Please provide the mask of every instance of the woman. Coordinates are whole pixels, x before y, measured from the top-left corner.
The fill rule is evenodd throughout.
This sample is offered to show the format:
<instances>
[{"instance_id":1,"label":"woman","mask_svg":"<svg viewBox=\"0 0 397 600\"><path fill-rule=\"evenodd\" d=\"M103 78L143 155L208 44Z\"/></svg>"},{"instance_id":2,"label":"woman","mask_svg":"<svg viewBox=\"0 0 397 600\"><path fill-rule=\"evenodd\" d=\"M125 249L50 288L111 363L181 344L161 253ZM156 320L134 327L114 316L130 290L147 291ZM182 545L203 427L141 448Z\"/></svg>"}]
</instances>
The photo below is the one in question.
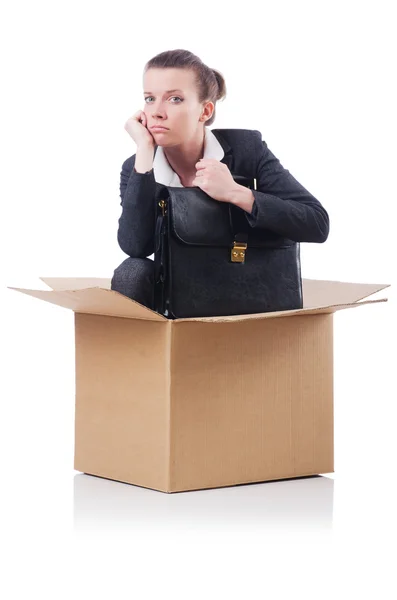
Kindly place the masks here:
<instances>
[{"instance_id":1,"label":"woman","mask_svg":"<svg viewBox=\"0 0 397 600\"><path fill-rule=\"evenodd\" d=\"M147 257L154 253L154 233L156 194L162 185L189 187L198 186L218 202L230 202L239 207L255 233L265 232L299 242L325 242L329 233L329 217L322 205L283 167L264 142L259 131L243 129L223 129L211 131L208 127L214 122L216 102L226 96L225 82L221 74L205 65L200 59L189 51L178 49L161 53L153 58L145 65L143 81L144 89L144 110L139 110L126 122L125 127L137 146L137 152L123 163L120 177L120 192L122 211L119 221L118 242L121 248L128 256L115 270L111 282L111 288L153 309L154 305L154 262ZM237 184L232 175L237 164L237 174L244 169L244 165L257 160L256 173L257 189L253 190Z\"/></svg>"}]
</instances>

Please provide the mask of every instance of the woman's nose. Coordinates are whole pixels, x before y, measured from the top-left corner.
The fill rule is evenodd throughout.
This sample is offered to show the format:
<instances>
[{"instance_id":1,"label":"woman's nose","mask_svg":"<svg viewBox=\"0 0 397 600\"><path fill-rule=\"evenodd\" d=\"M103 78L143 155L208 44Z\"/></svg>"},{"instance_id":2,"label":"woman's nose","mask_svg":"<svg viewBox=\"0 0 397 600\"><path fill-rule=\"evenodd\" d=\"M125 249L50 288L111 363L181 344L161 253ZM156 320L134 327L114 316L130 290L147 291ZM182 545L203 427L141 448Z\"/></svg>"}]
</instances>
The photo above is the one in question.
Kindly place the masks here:
<instances>
[{"instance_id":1,"label":"woman's nose","mask_svg":"<svg viewBox=\"0 0 397 600\"><path fill-rule=\"evenodd\" d=\"M152 113L153 117L164 117L165 113L164 108L160 105L161 106L153 107L153 111Z\"/></svg>"}]
</instances>

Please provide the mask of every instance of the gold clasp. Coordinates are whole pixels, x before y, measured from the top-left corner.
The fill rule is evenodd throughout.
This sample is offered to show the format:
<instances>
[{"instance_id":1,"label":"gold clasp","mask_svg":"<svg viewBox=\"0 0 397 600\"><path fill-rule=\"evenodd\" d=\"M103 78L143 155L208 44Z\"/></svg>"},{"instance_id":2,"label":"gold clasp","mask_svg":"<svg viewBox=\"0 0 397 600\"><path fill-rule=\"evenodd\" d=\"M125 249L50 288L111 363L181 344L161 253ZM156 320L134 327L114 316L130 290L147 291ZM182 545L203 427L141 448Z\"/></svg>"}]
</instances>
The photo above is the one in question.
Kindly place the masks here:
<instances>
[{"instance_id":1,"label":"gold clasp","mask_svg":"<svg viewBox=\"0 0 397 600\"><path fill-rule=\"evenodd\" d=\"M162 200L158 203L162 210L162 215L164 216L166 212L166 208L167 204L166 204L165 200Z\"/></svg>"},{"instance_id":2,"label":"gold clasp","mask_svg":"<svg viewBox=\"0 0 397 600\"><path fill-rule=\"evenodd\" d=\"M244 263L245 261L245 252L247 248L247 243L236 241L234 241L234 244L232 249L231 250L231 262Z\"/></svg>"}]
</instances>

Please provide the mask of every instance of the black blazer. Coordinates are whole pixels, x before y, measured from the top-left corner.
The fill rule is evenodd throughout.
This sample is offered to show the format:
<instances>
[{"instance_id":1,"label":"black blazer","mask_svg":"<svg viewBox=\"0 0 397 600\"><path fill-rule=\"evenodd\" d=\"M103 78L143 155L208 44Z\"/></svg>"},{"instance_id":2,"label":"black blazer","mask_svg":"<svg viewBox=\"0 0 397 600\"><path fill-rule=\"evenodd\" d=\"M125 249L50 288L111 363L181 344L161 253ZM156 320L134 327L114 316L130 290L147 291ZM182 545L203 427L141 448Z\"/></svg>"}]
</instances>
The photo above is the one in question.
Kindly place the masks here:
<instances>
[{"instance_id":1,"label":"black blazer","mask_svg":"<svg viewBox=\"0 0 397 600\"><path fill-rule=\"evenodd\" d=\"M248 227L255 236L280 237L299 242L325 242L329 233L329 217L327 212L318 200L299 183L271 152L258 130L240 129L211 129L223 148L226 155L219 161L227 165L232 175L241 175L256 179L256 190L252 190L255 198L252 214L240 209ZM134 170L136 153L124 161L120 175L120 193L122 213L119 219L117 238L121 249L131 257L146 257L154 253L155 208L158 195L164 186L155 181L153 169L145 173L139 173Z\"/></svg>"}]
</instances>

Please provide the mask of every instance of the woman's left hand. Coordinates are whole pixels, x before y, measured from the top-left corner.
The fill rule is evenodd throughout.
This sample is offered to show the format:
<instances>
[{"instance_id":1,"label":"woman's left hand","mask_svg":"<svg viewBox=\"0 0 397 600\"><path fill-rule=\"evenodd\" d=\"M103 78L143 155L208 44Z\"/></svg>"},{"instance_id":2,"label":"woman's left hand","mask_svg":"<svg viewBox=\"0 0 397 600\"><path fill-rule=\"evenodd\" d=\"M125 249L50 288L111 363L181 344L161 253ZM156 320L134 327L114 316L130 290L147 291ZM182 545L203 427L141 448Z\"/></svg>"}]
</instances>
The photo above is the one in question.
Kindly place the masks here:
<instances>
[{"instance_id":1,"label":"woman's left hand","mask_svg":"<svg viewBox=\"0 0 397 600\"><path fill-rule=\"evenodd\" d=\"M222 163L216 159L209 159L202 159L196 163L196 176L192 183L195 186L199 187L211 197L216 200L223 202L229 202L232 195L235 191L238 185L234 180L226 164Z\"/></svg>"}]
</instances>

